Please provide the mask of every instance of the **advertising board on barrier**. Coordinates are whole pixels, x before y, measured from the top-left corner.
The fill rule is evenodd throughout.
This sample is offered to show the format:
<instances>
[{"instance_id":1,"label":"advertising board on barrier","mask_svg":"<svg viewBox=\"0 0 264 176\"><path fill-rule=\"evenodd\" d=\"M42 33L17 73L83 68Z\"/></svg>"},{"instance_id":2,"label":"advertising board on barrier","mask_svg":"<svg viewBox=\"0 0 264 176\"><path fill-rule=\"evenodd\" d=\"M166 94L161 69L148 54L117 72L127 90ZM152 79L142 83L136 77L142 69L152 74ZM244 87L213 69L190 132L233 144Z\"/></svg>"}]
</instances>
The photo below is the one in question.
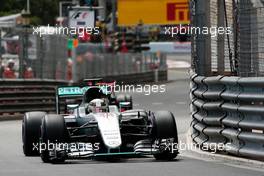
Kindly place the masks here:
<instances>
[{"instance_id":1,"label":"advertising board on barrier","mask_svg":"<svg viewBox=\"0 0 264 176\"><path fill-rule=\"evenodd\" d=\"M158 52L175 53L191 53L191 42L150 42L150 51L153 52Z\"/></svg>"}]
</instances>

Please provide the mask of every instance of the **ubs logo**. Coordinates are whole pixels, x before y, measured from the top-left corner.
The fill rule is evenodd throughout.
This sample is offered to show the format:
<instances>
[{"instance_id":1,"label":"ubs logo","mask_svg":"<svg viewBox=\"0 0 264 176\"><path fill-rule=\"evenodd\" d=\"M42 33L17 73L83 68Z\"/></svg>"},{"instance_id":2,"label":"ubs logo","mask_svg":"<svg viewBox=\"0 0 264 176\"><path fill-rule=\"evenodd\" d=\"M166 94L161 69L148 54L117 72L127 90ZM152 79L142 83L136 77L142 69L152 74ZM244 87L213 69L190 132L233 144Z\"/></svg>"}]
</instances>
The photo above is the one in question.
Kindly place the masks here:
<instances>
[{"instance_id":1,"label":"ubs logo","mask_svg":"<svg viewBox=\"0 0 264 176\"><path fill-rule=\"evenodd\" d=\"M174 3L167 3L167 20L170 21L189 21L190 19L189 9L189 5L188 2L176 2Z\"/></svg>"}]
</instances>

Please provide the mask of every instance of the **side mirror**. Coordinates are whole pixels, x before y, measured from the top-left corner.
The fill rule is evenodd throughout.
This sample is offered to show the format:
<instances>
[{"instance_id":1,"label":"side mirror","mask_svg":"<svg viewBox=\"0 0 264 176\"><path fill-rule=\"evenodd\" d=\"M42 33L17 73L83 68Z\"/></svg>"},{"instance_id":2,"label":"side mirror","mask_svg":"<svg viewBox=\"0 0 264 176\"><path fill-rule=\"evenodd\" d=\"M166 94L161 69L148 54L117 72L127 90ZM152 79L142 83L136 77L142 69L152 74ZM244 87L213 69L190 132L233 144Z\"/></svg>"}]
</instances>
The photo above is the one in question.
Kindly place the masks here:
<instances>
[{"instance_id":1,"label":"side mirror","mask_svg":"<svg viewBox=\"0 0 264 176\"><path fill-rule=\"evenodd\" d=\"M67 106L68 111L69 110L73 110L79 107L79 104L70 104L68 105Z\"/></svg>"},{"instance_id":2,"label":"side mirror","mask_svg":"<svg viewBox=\"0 0 264 176\"><path fill-rule=\"evenodd\" d=\"M130 102L119 102L119 104L120 112L124 112L125 110L130 109L128 108L132 105L131 104Z\"/></svg>"}]
</instances>

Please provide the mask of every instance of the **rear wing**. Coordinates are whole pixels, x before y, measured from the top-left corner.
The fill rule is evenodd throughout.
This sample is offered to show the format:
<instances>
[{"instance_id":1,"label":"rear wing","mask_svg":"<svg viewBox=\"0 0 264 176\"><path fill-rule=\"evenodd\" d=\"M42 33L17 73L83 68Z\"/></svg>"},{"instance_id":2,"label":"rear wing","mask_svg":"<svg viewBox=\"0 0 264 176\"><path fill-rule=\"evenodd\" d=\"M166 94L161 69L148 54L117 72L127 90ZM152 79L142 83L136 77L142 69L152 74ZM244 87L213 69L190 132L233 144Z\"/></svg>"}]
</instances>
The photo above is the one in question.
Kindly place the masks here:
<instances>
[{"instance_id":1,"label":"rear wing","mask_svg":"<svg viewBox=\"0 0 264 176\"><path fill-rule=\"evenodd\" d=\"M92 78L90 79L84 79L82 82L82 84L91 85L89 86L95 85L99 82L102 82L104 80L101 78Z\"/></svg>"},{"instance_id":2,"label":"rear wing","mask_svg":"<svg viewBox=\"0 0 264 176\"><path fill-rule=\"evenodd\" d=\"M75 86L59 87L57 89L57 97L76 97L83 96L87 90L88 91L91 88L101 88L99 89L103 92L102 93L106 94L110 94L111 92L110 93L111 89L111 86L109 85L99 85L97 86L89 86L81 87Z\"/></svg>"},{"instance_id":3,"label":"rear wing","mask_svg":"<svg viewBox=\"0 0 264 176\"><path fill-rule=\"evenodd\" d=\"M116 83L115 81L111 81L109 82L105 81L101 78L94 78L90 79L84 79L81 84L83 86L109 86L114 87Z\"/></svg>"},{"instance_id":4,"label":"rear wing","mask_svg":"<svg viewBox=\"0 0 264 176\"><path fill-rule=\"evenodd\" d=\"M89 86L83 87L72 86L69 86L65 87L58 87L57 90L57 97L66 97L64 98L71 97L76 97L83 96L83 95L85 92L86 91L90 88Z\"/></svg>"}]
</instances>

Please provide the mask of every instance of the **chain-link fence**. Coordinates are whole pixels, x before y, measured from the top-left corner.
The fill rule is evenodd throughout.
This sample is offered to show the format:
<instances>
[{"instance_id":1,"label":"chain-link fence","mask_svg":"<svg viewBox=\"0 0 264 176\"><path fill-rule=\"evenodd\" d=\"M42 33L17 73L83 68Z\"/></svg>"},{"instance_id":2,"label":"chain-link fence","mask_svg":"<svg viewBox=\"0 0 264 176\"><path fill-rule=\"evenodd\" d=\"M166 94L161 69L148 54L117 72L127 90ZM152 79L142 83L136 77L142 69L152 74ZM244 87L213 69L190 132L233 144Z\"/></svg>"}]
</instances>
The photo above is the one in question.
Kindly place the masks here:
<instances>
[{"instance_id":1,"label":"chain-link fence","mask_svg":"<svg viewBox=\"0 0 264 176\"><path fill-rule=\"evenodd\" d=\"M264 1L260 1L254 0L256 1L243 0L239 5L239 20L238 39L239 39L238 43L239 51L238 49L239 59L239 72L240 76L264 76Z\"/></svg>"},{"instance_id":2,"label":"chain-link fence","mask_svg":"<svg viewBox=\"0 0 264 176\"><path fill-rule=\"evenodd\" d=\"M0 78L13 79L19 78L32 79L37 78L44 79L66 79L67 52L67 40L66 36L62 35L46 35L41 37L32 33L32 30L27 28L15 28L7 31L5 35L3 35L1 42L1 74Z\"/></svg>"},{"instance_id":3,"label":"chain-link fence","mask_svg":"<svg viewBox=\"0 0 264 176\"><path fill-rule=\"evenodd\" d=\"M91 45L87 44L82 44L76 48L77 49L73 52L74 58L74 62L73 71L74 81L80 80L84 78L103 77L115 76L120 75L127 75L139 73L144 73L152 71L156 69L161 70L167 70L166 58L166 54L154 53L121 53L115 54L99 52L95 52L91 50Z\"/></svg>"},{"instance_id":4,"label":"chain-link fence","mask_svg":"<svg viewBox=\"0 0 264 176\"><path fill-rule=\"evenodd\" d=\"M193 35L192 38L192 64L195 71L201 75L210 76L208 75L219 74L245 76L264 76L264 0L210 0L210 3L207 3L207 0L191 0L191 13L192 25L198 27L206 27L210 28L214 27L221 28L219 27L229 28L230 33L220 34L219 33L214 37L211 32L209 35Z\"/></svg>"},{"instance_id":5,"label":"chain-link fence","mask_svg":"<svg viewBox=\"0 0 264 176\"><path fill-rule=\"evenodd\" d=\"M64 35L44 35L41 37L37 35L33 35L31 30L23 28L20 29L16 29L16 33L10 34L9 41L11 37L13 42L9 47L17 47L17 50L12 55L8 54L2 54L3 58L4 71L1 75L5 78L10 78L14 79L18 78L31 79L39 78L42 79L71 80L78 81L84 78L101 77L135 74L140 73L145 73L156 70L167 70L166 55L158 52L156 53L117 53L119 54L110 53L108 45L103 43L98 44L86 43L79 43L78 47L70 46L68 42L68 37ZM5 71L8 70L15 73L13 75ZM10 62L14 62L15 63L10 65ZM2 41L8 38L4 37ZM5 50L8 51L7 46Z\"/></svg>"},{"instance_id":6,"label":"chain-link fence","mask_svg":"<svg viewBox=\"0 0 264 176\"><path fill-rule=\"evenodd\" d=\"M35 78L56 79L66 80L67 64L67 39L65 36L55 35L46 35L48 36L44 36L41 38L37 37L36 39L38 44L37 49L37 58L33 60L31 60L32 69L35 70Z\"/></svg>"}]
</instances>

